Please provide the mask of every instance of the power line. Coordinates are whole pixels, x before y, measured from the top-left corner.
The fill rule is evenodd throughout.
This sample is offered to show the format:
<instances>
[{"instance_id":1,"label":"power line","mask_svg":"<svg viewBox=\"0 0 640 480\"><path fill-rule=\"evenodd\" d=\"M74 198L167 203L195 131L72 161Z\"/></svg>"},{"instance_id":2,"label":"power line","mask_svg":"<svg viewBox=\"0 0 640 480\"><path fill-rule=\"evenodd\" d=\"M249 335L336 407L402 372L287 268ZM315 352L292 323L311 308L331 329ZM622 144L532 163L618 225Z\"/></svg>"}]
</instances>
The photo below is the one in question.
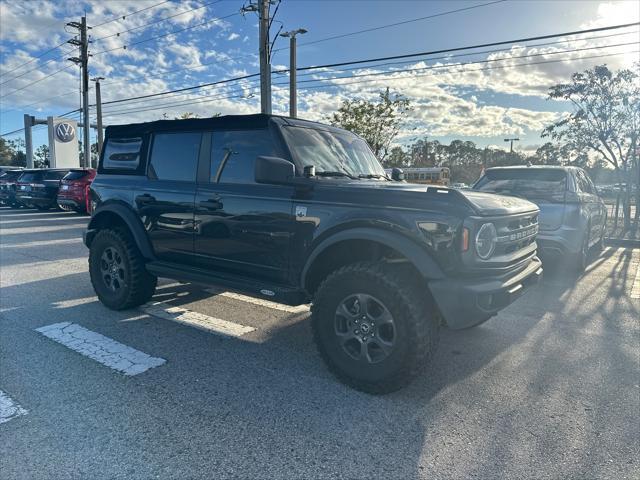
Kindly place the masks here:
<instances>
[{"instance_id":1,"label":"power line","mask_svg":"<svg viewBox=\"0 0 640 480\"><path fill-rule=\"evenodd\" d=\"M133 27L129 29L119 32L108 35L102 37L94 38L93 41L98 41L110 38L134 31L148 26L157 24L175 17L183 15L187 13L195 11L217 3L219 3L223 0L216 0L211 2L204 4L198 7L183 11L157 20L140 26Z\"/></svg>"},{"instance_id":2,"label":"power line","mask_svg":"<svg viewBox=\"0 0 640 480\"><path fill-rule=\"evenodd\" d=\"M499 69L523 67L534 65L563 62L569 59L552 60L535 62L529 62L507 65L495 65L478 69L460 69L455 67L474 65L485 63L487 61L478 61L407 70L403 71L381 72L388 77L383 80L405 80L417 77L422 77L429 74L420 74L409 76L391 76L397 73L404 73L413 71L432 70L441 68L456 69L453 73L460 73ZM247 95L246 93L240 94L236 91L225 94L192 101L163 104L154 107L139 109L129 109L112 111L105 115L112 116L116 116L129 113L137 113L174 107L177 107L210 102L216 100L245 97L243 98L249 98L257 91L254 85L254 91ZM337 84L326 84L316 85L299 88L305 90L327 88L334 88L346 85L375 82L378 78L366 80L359 80L352 82L344 82ZM364 75L356 75L348 77L313 79L306 82L327 82L338 79L347 78L353 78L379 76L379 74L366 74ZM619 52L613 53L583 57L578 60L584 60L614 56L632 52ZM542 54L533 54L525 56L496 59L494 61L506 61L515 58L525 58L538 56ZM276 82L274 86L283 86L288 84L288 82ZM576 50L570 50L556 53L571 53Z\"/></svg>"},{"instance_id":3,"label":"power line","mask_svg":"<svg viewBox=\"0 0 640 480\"><path fill-rule=\"evenodd\" d=\"M7 83L22 77L30 73L41 69L52 62L59 60L61 60L68 55L73 54L73 49L65 52L63 50L63 55L59 57L52 58L41 64L14 77L6 80L0 84L3 85Z\"/></svg>"},{"instance_id":4,"label":"power line","mask_svg":"<svg viewBox=\"0 0 640 480\"><path fill-rule=\"evenodd\" d=\"M393 27L415 22L430 19L464 11L470 10L504 2L508 0L497 0L486 3L465 7L417 18L365 29L362 30L335 35L312 41L301 43L297 46L300 47L310 45L351 36ZM288 48L282 48L273 51L285 50Z\"/></svg>"},{"instance_id":5,"label":"power line","mask_svg":"<svg viewBox=\"0 0 640 480\"><path fill-rule=\"evenodd\" d=\"M429 61L474 55L486 54L511 51L511 48L504 48L500 49L487 50L476 52L447 55L425 59ZM378 68L384 66L402 64L413 62L416 60L404 60L406 61L394 62L390 62L363 67L350 67L338 70L332 70L334 72L346 71L369 68ZM530 48L568 42L570 40L562 40L562 41L539 43L534 44L522 45L522 48ZM604 38L615 36L627 35L628 33L619 33L615 34L595 37L590 37L595 39ZM142 99L140 100L132 100L128 103L129 105L137 103L147 102L149 99ZM177 92L168 94L166 96L184 96L190 94ZM313 72L308 72L300 75L302 77L317 74ZM601 45L602 48L617 45ZM564 53L568 51L561 51L557 53ZM580 39L583 40L587 40L591 38ZM213 88L217 88L214 84ZM277 74L277 71L272 72ZM212 88L210 87L202 87L205 88ZM569 50L569 52L576 50ZM252 82L255 78L251 80Z\"/></svg>"},{"instance_id":6,"label":"power line","mask_svg":"<svg viewBox=\"0 0 640 480\"><path fill-rule=\"evenodd\" d=\"M374 76L388 75L392 74L413 72L468 65L475 64L492 63L501 61L505 61L522 58L530 58L568 53L572 53L596 49L618 47L622 46L637 45L637 42L624 43L604 46L589 47L552 52L531 54L516 56L512 56L505 58L488 59L470 62L461 62L453 64L439 65L435 65L410 69L397 70L362 74L355 74L347 76L335 77L320 79L301 80L299 83L307 83L319 80L336 80L348 78L354 78Z\"/></svg>"},{"instance_id":7,"label":"power line","mask_svg":"<svg viewBox=\"0 0 640 480\"><path fill-rule=\"evenodd\" d=\"M330 68L342 66L360 64L422 56L480 48L533 41L589 33L619 29L640 25L640 21L635 23L623 24L568 32L562 33L522 38L513 40L487 43L469 46L452 48L407 54L383 57L379 57L365 60L358 60L298 68L297 71L301 71L325 68ZM285 74L288 70L281 70Z\"/></svg>"},{"instance_id":8,"label":"power line","mask_svg":"<svg viewBox=\"0 0 640 480\"><path fill-rule=\"evenodd\" d=\"M114 21L123 20L135 14L143 12L151 9L166 3L168 3L172 0L166 0L161 2L130 13L123 14L113 18L113 19L105 21L99 24L95 25L90 28L94 29L100 27L106 24L114 22Z\"/></svg>"},{"instance_id":9,"label":"power line","mask_svg":"<svg viewBox=\"0 0 640 480\"><path fill-rule=\"evenodd\" d=\"M151 41L173 35L202 26L206 25L213 22L226 19L236 15L240 15L239 11L222 17L216 17L208 20L199 24L194 25L170 32L153 37L148 38L137 41L129 44L100 51L93 54L95 56L114 51L122 49L126 49L133 46L143 43Z\"/></svg>"},{"instance_id":10,"label":"power line","mask_svg":"<svg viewBox=\"0 0 640 480\"><path fill-rule=\"evenodd\" d=\"M350 65L369 63L373 62L407 58L474 49L485 47L502 45L554 38L565 36L589 33L623 28L640 24L640 22L630 24L611 26L557 34L553 34L498 42L445 49L417 53L375 58L371 59L312 66L298 68L297 71L304 71ZM178 92L189 91L215 85L223 84L245 79L257 77L259 73L246 75L188 87L150 94L122 99L113 100L109 102L104 102L103 105L118 103L166 95ZM287 73L289 70L280 70L274 73Z\"/></svg>"},{"instance_id":11,"label":"power line","mask_svg":"<svg viewBox=\"0 0 640 480\"><path fill-rule=\"evenodd\" d=\"M555 60L532 62L508 65L497 65L485 67L479 69L457 70L453 73L461 73L500 69L504 69L543 64L557 63L567 61L567 59L558 59ZM302 90L321 88L340 87L346 85L375 82L378 79L371 79L369 80L359 80L352 82L343 82L338 84L326 85L320 85L305 87L301 87ZM580 58L579 60L584 60L608 57L632 53L638 53L640 50L634 50L636 51L622 52L589 56ZM411 78L428 76L428 73L427 73L410 76L385 78L386 81L406 80ZM323 79L319 79L316 81L323 81ZM331 80L333 79L325 79L325 81ZM283 85L287 83L279 83Z\"/></svg>"},{"instance_id":12,"label":"power line","mask_svg":"<svg viewBox=\"0 0 640 480\"><path fill-rule=\"evenodd\" d=\"M45 76L22 87L12 91L4 95L0 96L0 98L4 98L18 92L30 87L33 85L38 83L59 73L75 66L76 65L72 64L68 65Z\"/></svg>"},{"instance_id":13,"label":"power line","mask_svg":"<svg viewBox=\"0 0 640 480\"><path fill-rule=\"evenodd\" d=\"M22 64L15 67L11 70L2 73L0 76L4 76L17 70L24 66L28 65L51 52L59 48L67 43L67 39L65 41L53 47L30 60ZM6 83L6 81L2 83ZM14 77L17 78L19 77Z\"/></svg>"}]
</instances>

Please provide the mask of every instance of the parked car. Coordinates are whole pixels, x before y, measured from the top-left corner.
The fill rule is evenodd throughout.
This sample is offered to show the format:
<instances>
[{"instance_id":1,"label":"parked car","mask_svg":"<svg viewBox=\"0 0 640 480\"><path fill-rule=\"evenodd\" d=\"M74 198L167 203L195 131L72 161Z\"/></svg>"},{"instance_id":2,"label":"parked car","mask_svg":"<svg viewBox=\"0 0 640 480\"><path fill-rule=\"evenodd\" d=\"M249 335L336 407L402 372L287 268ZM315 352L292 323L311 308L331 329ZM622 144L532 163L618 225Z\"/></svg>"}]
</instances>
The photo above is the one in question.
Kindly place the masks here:
<instances>
[{"instance_id":1,"label":"parked car","mask_svg":"<svg viewBox=\"0 0 640 480\"><path fill-rule=\"evenodd\" d=\"M57 206L57 196L61 180L69 171L69 169L25 169L17 180L16 185L16 200L24 206L41 210L47 210Z\"/></svg>"},{"instance_id":2,"label":"parked car","mask_svg":"<svg viewBox=\"0 0 640 480\"><path fill-rule=\"evenodd\" d=\"M457 182L452 184L451 183L451 188L460 189L467 189L470 187L465 183Z\"/></svg>"},{"instance_id":3,"label":"parked car","mask_svg":"<svg viewBox=\"0 0 640 480\"><path fill-rule=\"evenodd\" d=\"M541 166L512 166L489 168L473 187L476 191L496 193L524 198L536 203L540 209L538 242L541 259L555 261L559 258L570 258L577 269L584 270L588 264L589 252L592 247L602 249L606 225L607 210L592 181L583 169L575 167Z\"/></svg>"},{"instance_id":4,"label":"parked car","mask_svg":"<svg viewBox=\"0 0 640 480\"><path fill-rule=\"evenodd\" d=\"M88 191L91 183L95 177L96 173L95 169L72 169L63 177L60 183L60 187L57 197L57 203L60 208L73 210L79 213L85 213L90 212Z\"/></svg>"},{"instance_id":5,"label":"parked car","mask_svg":"<svg viewBox=\"0 0 640 480\"><path fill-rule=\"evenodd\" d=\"M0 204L8 206L12 208L19 208L20 206L16 199L15 192L17 179L22 174L23 170L21 169L15 169L11 170L5 170L0 177Z\"/></svg>"},{"instance_id":6,"label":"parked car","mask_svg":"<svg viewBox=\"0 0 640 480\"><path fill-rule=\"evenodd\" d=\"M96 177L89 192L96 207L83 239L89 251L90 279L100 301L110 309L126 309L145 303L153 296L158 276L220 285L286 304L297 305L313 301L312 324L316 345L331 371L345 383L368 392L381 393L400 389L421 371L434 350L441 320L454 329L476 326L490 318L538 281L543 271L536 250L538 208L530 201L477 192L403 183L389 178L364 140L350 132L322 124L270 115L240 115L205 119L171 120L108 127Z\"/></svg>"}]
</instances>

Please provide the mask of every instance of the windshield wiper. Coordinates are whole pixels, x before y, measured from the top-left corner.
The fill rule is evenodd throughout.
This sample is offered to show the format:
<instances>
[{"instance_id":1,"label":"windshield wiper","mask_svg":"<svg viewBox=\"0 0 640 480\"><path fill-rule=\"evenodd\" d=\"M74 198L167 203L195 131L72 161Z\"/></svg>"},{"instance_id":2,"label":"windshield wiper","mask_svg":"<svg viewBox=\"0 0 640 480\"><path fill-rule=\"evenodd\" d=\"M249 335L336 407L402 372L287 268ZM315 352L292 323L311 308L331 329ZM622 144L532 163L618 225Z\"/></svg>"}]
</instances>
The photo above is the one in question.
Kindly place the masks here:
<instances>
[{"instance_id":1,"label":"windshield wiper","mask_svg":"<svg viewBox=\"0 0 640 480\"><path fill-rule=\"evenodd\" d=\"M370 179L374 178L379 179L391 180L387 175L377 174L360 174L359 173L358 178L365 178Z\"/></svg>"},{"instance_id":2,"label":"windshield wiper","mask_svg":"<svg viewBox=\"0 0 640 480\"><path fill-rule=\"evenodd\" d=\"M317 171L315 176L336 177L347 177L351 179L358 179L358 177L356 177L346 172L340 171Z\"/></svg>"}]
</instances>

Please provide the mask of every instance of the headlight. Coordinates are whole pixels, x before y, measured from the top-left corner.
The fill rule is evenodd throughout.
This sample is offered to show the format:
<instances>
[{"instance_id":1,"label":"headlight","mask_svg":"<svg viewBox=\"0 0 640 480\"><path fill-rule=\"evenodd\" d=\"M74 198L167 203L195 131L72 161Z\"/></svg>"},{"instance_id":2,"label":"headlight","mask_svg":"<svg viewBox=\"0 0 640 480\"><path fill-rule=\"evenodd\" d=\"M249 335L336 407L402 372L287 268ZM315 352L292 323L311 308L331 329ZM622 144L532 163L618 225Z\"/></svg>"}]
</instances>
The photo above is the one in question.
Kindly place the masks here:
<instances>
[{"instance_id":1,"label":"headlight","mask_svg":"<svg viewBox=\"0 0 640 480\"><path fill-rule=\"evenodd\" d=\"M488 259L494 252L497 239L497 233L495 227L492 223L485 223L480 228L475 238L475 247L477 255L484 260Z\"/></svg>"}]
</instances>

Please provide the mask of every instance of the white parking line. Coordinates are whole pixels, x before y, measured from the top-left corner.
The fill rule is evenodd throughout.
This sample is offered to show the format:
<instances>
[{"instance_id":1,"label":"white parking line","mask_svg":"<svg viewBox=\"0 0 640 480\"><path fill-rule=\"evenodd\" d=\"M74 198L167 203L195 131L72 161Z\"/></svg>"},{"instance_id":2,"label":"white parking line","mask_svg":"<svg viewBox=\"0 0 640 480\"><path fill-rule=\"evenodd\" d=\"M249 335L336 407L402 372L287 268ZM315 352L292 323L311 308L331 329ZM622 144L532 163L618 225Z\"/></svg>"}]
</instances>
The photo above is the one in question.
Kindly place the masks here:
<instances>
[{"instance_id":1,"label":"white parking line","mask_svg":"<svg viewBox=\"0 0 640 480\"><path fill-rule=\"evenodd\" d=\"M180 323L225 336L240 337L255 330L255 328L231 322L188 310L181 307L174 306L170 306L162 302L153 302L142 306L141 310L148 314L164 319Z\"/></svg>"},{"instance_id":2,"label":"white parking line","mask_svg":"<svg viewBox=\"0 0 640 480\"><path fill-rule=\"evenodd\" d=\"M4 229L2 233L3 236L12 235L16 235L46 233L50 233L57 232L61 230L76 229L83 229L87 226L83 224L73 224L69 225L40 226L21 227L7 230L8 229Z\"/></svg>"},{"instance_id":3,"label":"white parking line","mask_svg":"<svg viewBox=\"0 0 640 480\"><path fill-rule=\"evenodd\" d=\"M69 348L127 376L133 376L144 372L149 369L165 364L165 359L154 357L78 325L70 322L62 322L35 329L41 334Z\"/></svg>"},{"instance_id":4,"label":"white parking line","mask_svg":"<svg viewBox=\"0 0 640 480\"><path fill-rule=\"evenodd\" d=\"M88 217L82 217L75 215L64 215L64 216L41 218L27 218L23 219L19 218L18 219L12 218L9 220L5 220L6 217L2 217L0 220L0 226L4 225L30 222L59 221L73 220L79 223L85 224L88 223Z\"/></svg>"},{"instance_id":5,"label":"white parking line","mask_svg":"<svg viewBox=\"0 0 640 480\"><path fill-rule=\"evenodd\" d=\"M61 239L38 241L28 242L8 244L4 244L0 243L0 248L18 248L35 247L68 244L84 243L81 237L75 237L75 238Z\"/></svg>"},{"instance_id":6,"label":"white parking line","mask_svg":"<svg viewBox=\"0 0 640 480\"><path fill-rule=\"evenodd\" d=\"M7 422L22 415L26 415L28 412L7 395L7 394L0 390L0 424Z\"/></svg>"},{"instance_id":7,"label":"white parking line","mask_svg":"<svg viewBox=\"0 0 640 480\"><path fill-rule=\"evenodd\" d=\"M640 263L638 263L636 273L635 279L633 284L630 296L634 299L640 299Z\"/></svg>"},{"instance_id":8,"label":"white parking line","mask_svg":"<svg viewBox=\"0 0 640 480\"><path fill-rule=\"evenodd\" d=\"M256 298L233 292L225 291L213 288L208 288L206 291L213 294L222 296L265 307L281 311L292 313L308 312L310 310L309 305L291 306L270 301L262 299Z\"/></svg>"}]
</instances>

